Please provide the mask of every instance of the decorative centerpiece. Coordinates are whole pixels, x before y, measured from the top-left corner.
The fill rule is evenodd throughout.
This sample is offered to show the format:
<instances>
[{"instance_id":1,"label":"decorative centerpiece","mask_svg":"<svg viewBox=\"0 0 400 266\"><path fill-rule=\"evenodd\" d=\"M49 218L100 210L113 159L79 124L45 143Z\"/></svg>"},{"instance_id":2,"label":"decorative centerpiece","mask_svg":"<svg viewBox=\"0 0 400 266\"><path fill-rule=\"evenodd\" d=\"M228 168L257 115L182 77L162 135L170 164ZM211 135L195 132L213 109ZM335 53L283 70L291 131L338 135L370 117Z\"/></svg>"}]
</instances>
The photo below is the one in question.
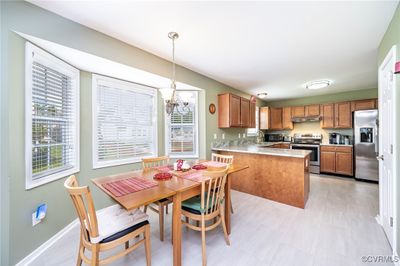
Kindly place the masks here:
<instances>
[{"instance_id":1,"label":"decorative centerpiece","mask_svg":"<svg viewBox=\"0 0 400 266\"><path fill-rule=\"evenodd\" d=\"M182 172L188 171L192 168L191 167L188 162L180 159L178 160L174 163L174 170L177 171L184 171Z\"/></svg>"}]
</instances>

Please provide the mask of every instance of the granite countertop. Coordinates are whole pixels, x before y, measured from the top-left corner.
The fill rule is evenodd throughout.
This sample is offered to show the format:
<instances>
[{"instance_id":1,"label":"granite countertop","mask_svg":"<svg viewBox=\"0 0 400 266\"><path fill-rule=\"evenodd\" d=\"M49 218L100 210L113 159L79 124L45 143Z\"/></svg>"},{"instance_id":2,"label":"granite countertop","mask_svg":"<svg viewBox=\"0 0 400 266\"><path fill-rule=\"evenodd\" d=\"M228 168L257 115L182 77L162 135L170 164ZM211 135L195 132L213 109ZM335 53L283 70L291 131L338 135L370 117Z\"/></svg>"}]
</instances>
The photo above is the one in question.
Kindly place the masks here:
<instances>
[{"instance_id":1,"label":"granite countertop","mask_svg":"<svg viewBox=\"0 0 400 266\"><path fill-rule=\"evenodd\" d=\"M304 158L311 153L311 151L303 150L298 150L274 148L267 148L280 142L265 142L263 143L255 144L233 145L212 148L213 151L220 151L237 152L242 153L259 154L275 156L293 157L298 158Z\"/></svg>"},{"instance_id":2,"label":"granite countertop","mask_svg":"<svg viewBox=\"0 0 400 266\"><path fill-rule=\"evenodd\" d=\"M341 147L339 146L344 147L353 147L353 145L351 144L348 145L344 144L335 144L323 143L319 145L324 146L337 146Z\"/></svg>"}]
</instances>

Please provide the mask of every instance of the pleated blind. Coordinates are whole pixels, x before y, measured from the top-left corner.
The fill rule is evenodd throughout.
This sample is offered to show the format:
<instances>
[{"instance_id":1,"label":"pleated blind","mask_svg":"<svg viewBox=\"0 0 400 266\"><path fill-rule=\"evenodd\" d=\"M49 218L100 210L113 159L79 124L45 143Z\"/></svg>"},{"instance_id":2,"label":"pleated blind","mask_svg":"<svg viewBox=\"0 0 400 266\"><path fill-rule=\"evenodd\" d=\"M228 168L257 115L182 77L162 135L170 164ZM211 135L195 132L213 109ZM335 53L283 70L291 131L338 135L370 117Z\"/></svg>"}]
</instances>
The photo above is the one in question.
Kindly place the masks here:
<instances>
[{"instance_id":1,"label":"pleated blind","mask_svg":"<svg viewBox=\"0 0 400 266\"><path fill-rule=\"evenodd\" d=\"M76 173L79 169L79 146L78 144L79 118L78 114L79 72L80 71L41 49L27 43L26 47L27 51L26 64L27 73L26 74L27 83L26 90L26 141L27 145L26 149L27 167L27 188L31 188L71 174Z\"/></svg>"},{"instance_id":2,"label":"pleated blind","mask_svg":"<svg viewBox=\"0 0 400 266\"><path fill-rule=\"evenodd\" d=\"M96 143L96 159L94 162L95 167L114 165L139 161L144 157L149 157L156 156L156 134L155 89L149 88L131 83L96 75L94 78L96 86L96 99L95 124L94 128Z\"/></svg>"},{"instance_id":3,"label":"pleated blind","mask_svg":"<svg viewBox=\"0 0 400 266\"><path fill-rule=\"evenodd\" d=\"M197 95L197 91L177 91L178 98L180 93L190 94L191 100L188 105L191 111L187 113L182 112L181 115L176 109L167 119L167 130L166 134L167 138L167 150L169 155L173 157L197 157L198 153L197 146L198 141L197 140L198 136L197 131L197 116L196 111Z\"/></svg>"}]
</instances>

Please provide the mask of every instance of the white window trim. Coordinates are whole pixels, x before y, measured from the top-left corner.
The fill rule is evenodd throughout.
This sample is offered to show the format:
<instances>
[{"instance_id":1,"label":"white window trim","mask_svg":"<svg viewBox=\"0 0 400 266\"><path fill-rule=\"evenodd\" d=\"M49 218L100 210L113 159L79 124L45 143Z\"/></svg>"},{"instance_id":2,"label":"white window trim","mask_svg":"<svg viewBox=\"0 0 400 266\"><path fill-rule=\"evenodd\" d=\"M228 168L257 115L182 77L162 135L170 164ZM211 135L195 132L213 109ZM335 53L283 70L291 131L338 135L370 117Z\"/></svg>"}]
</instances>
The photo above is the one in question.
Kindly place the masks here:
<instances>
[{"instance_id":1,"label":"white window trim","mask_svg":"<svg viewBox=\"0 0 400 266\"><path fill-rule=\"evenodd\" d=\"M97 156L98 152L97 127L97 91L97 84L100 79L103 82L117 83L121 86L128 90L141 91L145 93L153 96L153 124L155 125L153 129L153 135L155 139L153 145L154 152L156 157L158 154L158 132L157 116L158 118L157 109L157 90L149 87L131 82L124 81L119 79L115 78L108 77L96 74L92 74L92 168L95 169L115 166L136 163L141 162L143 157L144 158L154 157L152 156L148 156L123 159L116 160L112 160L105 162L98 161Z\"/></svg>"},{"instance_id":2,"label":"white window trim","mask_svg":"<svg viewBox=\"0 0 400 266\"><path fill-rule=\"evenodd\" d=\"M28 190L53 181L59 179L63 178L76 173L80 171L80 126L79 108L80 100L80 71L72 66L28 42L26 42L25 49L25 167L26 177L25 188ZM74 119L75 123L75 139L74 143L75 151L75 160L74 167L63 171L47 175L36 180L32 180L32 108L31 110L32 102L32 77L33 53L35 56L36 60L44 63L53 69L73 77L72 82L72 86L76 91L74 107L75 111L75 115Z\"/></svg>"},{"instance_id":3,"label":"white window trim","mask_svg":"<svg viewBox=\"0 0 400 266\"><path fill-rule=\"evenodd\" d=\"M164 132L165 140L165 153L171 158L181 158L194 159L198 159L199 157L199 149L200 151L199 142L199 112L198 114L199 106L199 92L194 90L180 90L183 91L187 91L194 92L196 93L195 112L195 118L196 142L195 140L196 146L196 153L193 155L185 155L173 154L169 154L169 149L168 145L169 141L169 128L167 127L168 115L165 111L164 113L164 118L165 124L164 128L165 128ZM165 107L165 101L164 103L164 109Z\"/></svg>"}]
</instances>

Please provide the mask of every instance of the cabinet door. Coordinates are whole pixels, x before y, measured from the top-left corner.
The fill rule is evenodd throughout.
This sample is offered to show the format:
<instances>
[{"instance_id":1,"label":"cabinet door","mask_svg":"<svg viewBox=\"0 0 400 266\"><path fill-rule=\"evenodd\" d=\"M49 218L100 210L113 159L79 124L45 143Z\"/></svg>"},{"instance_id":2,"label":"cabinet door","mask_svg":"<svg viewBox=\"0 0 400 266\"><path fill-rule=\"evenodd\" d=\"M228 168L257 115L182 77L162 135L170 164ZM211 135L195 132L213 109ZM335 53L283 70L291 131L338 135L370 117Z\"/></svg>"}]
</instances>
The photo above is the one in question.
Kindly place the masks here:
<instances>
[{"instance_id":1,"label":"cabinet door","mask_svg":"<svg viewBox=\"0 0 400 266\"><path fill-rule=\"evenodd\" d=\"M349 102L343 102L339 103L335 103L335 128L352 128L352 120L351 103Z\"/></svg>"},{"instance_id":2,"label":"cabinet door","mask_svg":"<svg viewBox=\"0 0 400 266\"><path fill-rule=\"evenodd\" d=\"M230 126L235 127L240 127L241 125L241 97L234 95L230 94L230 104L229 108L230 114Z\"/></svg>"},{"instance_id":3,"label":"cabinet door","mask_svg":"<svg viewBox=\"0 0 400 266\"><path fill-rule=\"evenodd\" d=\"M281 148L286 149L290 149L290 144L282 143L281 146Z\"/></svg>"},{"instance_id":4,"label":"cabinet door","mask_svg":"<svg viewBox=\"0 0 400 266\"><path fill-rule=\"evenodd\" d=\"M336 173L346 175L353 176L353 157L351 152L336 152Z\"/></svg>"},{"instance_id":5,"label":"cabinet door","mask_svg":"<svg viewBox=\"0 0 400 266\"><path fill-rule=\"evenodd\" d=\"M284 107L282 110L282 125L283 129L293 129L293 122L291 120L291 107Z\"/></svg>"},{"instance_id":6,"label":"cabinet door","mask_svg":"<svg viewBox=\"0 0 400 266\"><path fill-rule=\"evenodd\" d=\"M226 94L222 94L218 95L218 109L217 107L218 115L218 127L221 128L229 128L230 126L230 96L227 92Z\"/></svg>"},{"instance_id":7,"label":"cabinet door","mask_svg":"<svg viewBox=\"0 0 400 266\"><path fill-rule=\"evenodd\" d=\"M269 115L270 111L269 107L260 107L259 112L259 129L262 130L266 130L270 129L270 117Z\"/></svg>"},{"instance_id":8,"label":"cabinet door","mask_svg":"<svg viewBox=\"0 0 400 266\"><path fill-rule=\"evenodd\" d=\"M376 103L376 99L369 99L365 100L360 100L354 101L351 103L351 107L352 111L367 110L372 109L376 109L377 107Z\"/></svg>"},{"instance_id":9,"label":"cabinet door","mask_svg":"<svg viewBox=\"0 0 400 266\"><path fill-rule=\"evenodd\" d=\"M281 130L282 128L282 108L270 108L270 129L277 130Z\"/></svg>"},{"instance_id":10,"label":"cabinet door","mask_svg":"<svg viewBox=\"0 0 400 266\"><path fill-rule=\"evenodd\" d=\"M305 115L306 117L313 116L319 116L320 114L320 105L318 104L314 105L309 105L305 107Z\"/></svg>"},{"instance_id":11,"label":"cabinet door","mask_svg":"<svg viewBox=\"0 0 400 266\"><path fill-rule=\"evenodd\" d=\"M333 128L335 127L334 122L334 104L324 104L322 105L321 106L322 119L321 122L321 128L326 128L328 129Z\"/></svg>"},{"instance_id":12,"label":"cabinet door","mask_svg":"<svg viewBox=\"0 0 400 266\"><path fill-rule=\"evenodd\" d=\"M249 117L250 115L250 121L249 128L255 128L256 126L256 104L251 102L250 103L250 112Z\"/></svg>"},{"instance_id":13,"label":"cabinet door","mask_svg":"<svg viewBox=\"0 0 400 266\"><path fill-rule=\"evenodd\" d=\"M335 173L336 169L336 153L333 151L321 151L320 156L321 161L320 170L322 172L331 173Z\"/></svg>"},{"instance_id":14,"label":"cabinet door","mask_svg":"<svg viewBox=\"0 0 400 266\"><path fill-rule=\"evenodd\" d=\"M297 107L292 107L292 117L299 118L305 117L305 107L303 106L295 106Z\"/></svg>"},{"instance_id":15,"label":"cabinet door","mask_svg":"<svg viewBox=\"0 0 400 266\"><path fill-rule=\"evenodd\" d=\"M241 127L245 127L246 128L250 127L250 102L249 100L244 98L240 98L240 107Z\"/></svg>"}]
</instances>

